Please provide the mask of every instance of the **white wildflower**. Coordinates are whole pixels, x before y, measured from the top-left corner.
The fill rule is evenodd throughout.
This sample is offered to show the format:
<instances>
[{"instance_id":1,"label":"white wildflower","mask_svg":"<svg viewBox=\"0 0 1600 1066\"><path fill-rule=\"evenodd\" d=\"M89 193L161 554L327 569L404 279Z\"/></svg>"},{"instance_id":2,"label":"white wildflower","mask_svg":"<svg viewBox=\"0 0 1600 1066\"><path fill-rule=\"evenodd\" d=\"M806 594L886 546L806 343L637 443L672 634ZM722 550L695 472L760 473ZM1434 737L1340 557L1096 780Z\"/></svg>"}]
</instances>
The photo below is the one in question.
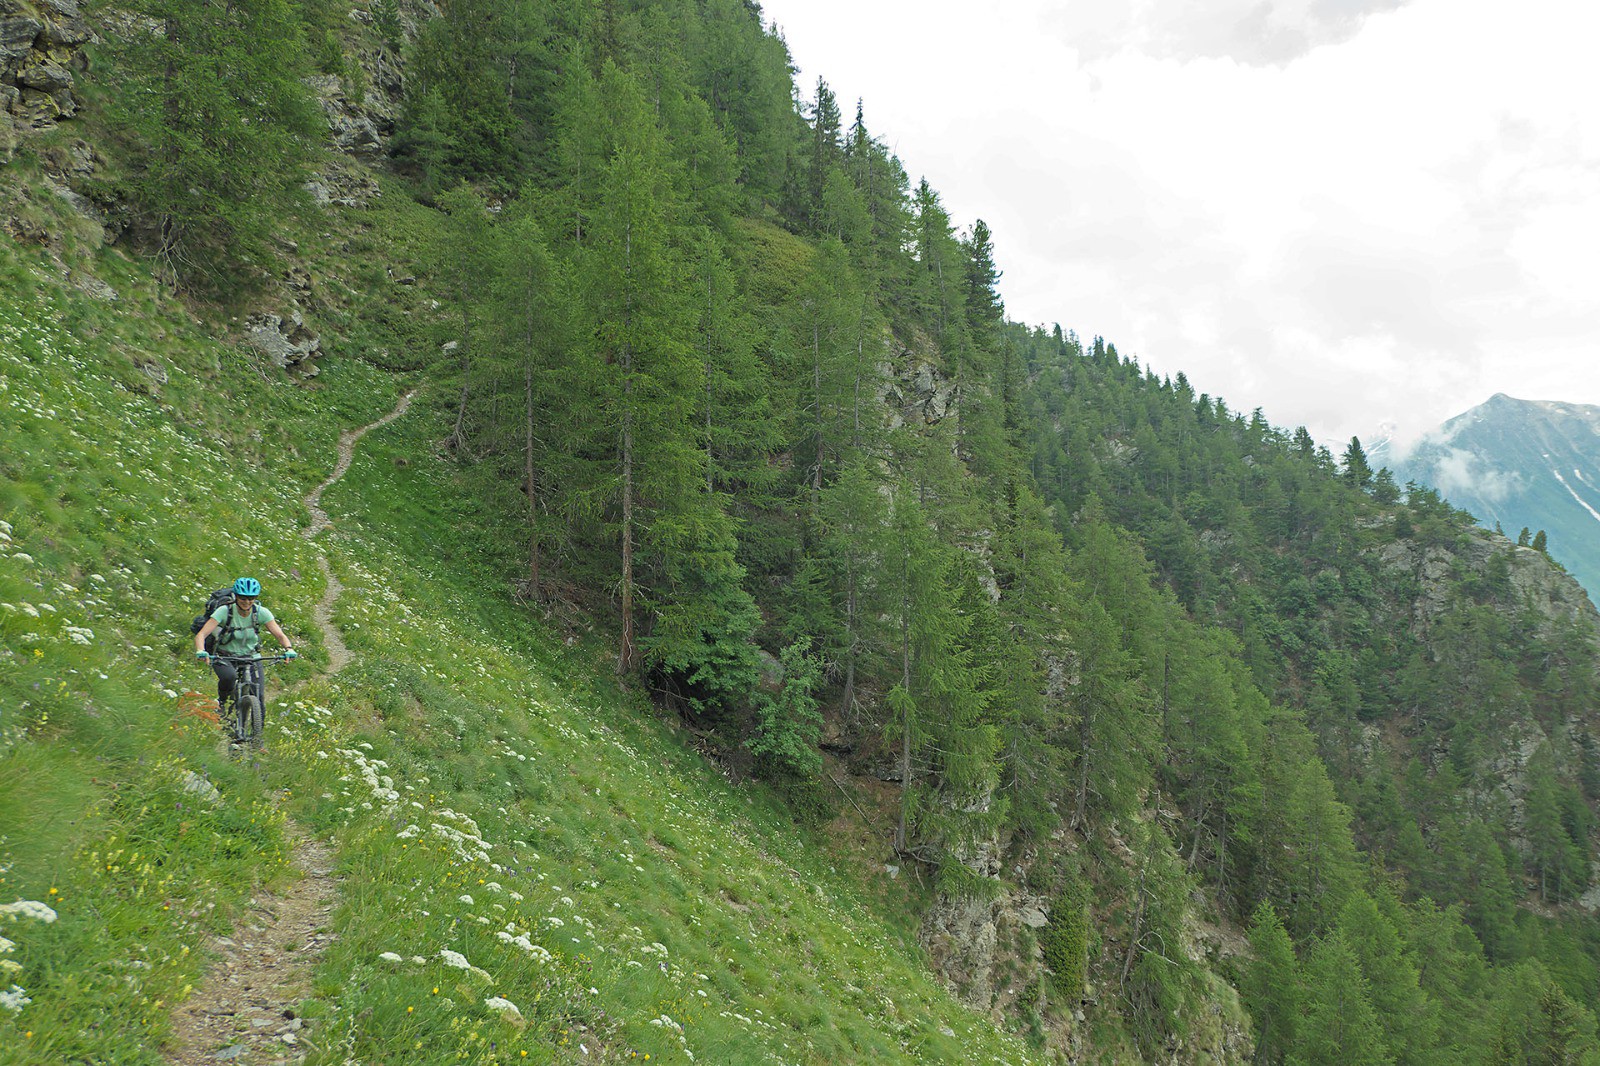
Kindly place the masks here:
<instances>
[{"instance_id":1,"label":"white wildflower","mask_svg":"<svg viewBox=\"0 0 1600 1066\"><path fill-rule=\"evenodd\" d=\"M0 918L6 918L14 921L22 917L27 917L42 921L47 924L52 923L57 919L57 912L43 902L29 900L20 900L10 904L0 905Z\"/></svg>"},{"instance_id":2,"label":"white wildflower","mask_svg":"<svg viewBox=\"0 0 1600 1066\"><path fill-rule=\"evenodd\" d=\"M509 1020L520 1020L522 1015L518 1007L510 1001L502 997L492 997L485 1000L485 1004L488 1008L503 1013Z\"/></svg>"}]
</instances>

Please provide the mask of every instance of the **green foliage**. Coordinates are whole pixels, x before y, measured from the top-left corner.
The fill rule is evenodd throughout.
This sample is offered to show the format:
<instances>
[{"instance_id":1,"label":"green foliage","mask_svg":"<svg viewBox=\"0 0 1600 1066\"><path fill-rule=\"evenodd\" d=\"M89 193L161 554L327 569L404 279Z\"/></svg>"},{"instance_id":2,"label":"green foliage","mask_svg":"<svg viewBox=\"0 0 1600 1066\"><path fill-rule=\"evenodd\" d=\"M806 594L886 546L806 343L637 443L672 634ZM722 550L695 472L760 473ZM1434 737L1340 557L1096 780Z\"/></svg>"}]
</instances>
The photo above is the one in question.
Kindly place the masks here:
<instances>
[{"instance_id":1,"label":"green foliage","mask_svg":"<svg viewBox=\"0 0 1600 1066\"><path fill-rule=\"evenodd\" d=\"M272 260L270 236L283 213L297 204L318 116L301 81L306 53L295 30L300 26L287 0L243 0L225 5L193 3L183 0L143 0L136 10L148 20L115 41L112 53L121 87L111 101L111 112L128 144L129 171L124 186L135 216L138 238L155 255L172 283L211 296L226 295L253 281Z\"/></svg>"},{"instance_id":2,"label":"green foliage","mask_svg":"<svg viewBox=\"0 0 1600 1066\"><path fill-rule=\"evenodd\" d=\"M373 18L373 24L383 40L391 49L398 50L403 43L404 35L404 27L401 17L399 0L372 0L369 9Z\"/></svg>"},{"instance_id":3,"label":"green foliage","mask_svg":"<svg viewBox=\"0 0 1600 1066\"><path fill-rule=\"evenodd\" d=\"M757 731L747 745L752 754L766 761L775 777L802 780L815 777L823 767L817 744L822 724L815 692L821 681L821 661L811 653L810 639L802 638L783 649L780 659L783 675L780 689L775 697L760 696L757 701L758 717Z\"/></svg>"},{"instance_id":4,"label":"green foliage","mask_svg":"<svg viewBox=\"0 0 1600 1066\"><path fill-rule=\"evenodd\" d=\"M893 847L945 896L993 896L992 859L1120 839L1066 884L1041 941L1052 968L1082 986L1086 953L1107 926L1100 984L1122 1054L1163 1055L1227 1000L1184 947L1187 921L1255 922L1256 959L1241 976L1267 1061L1459 1061L1479 1054L1509 965L1535 957L1574 1004L1595 998L1593 921L1552 918L1586 890L1600 768L1587 718L1595 698L1593 631L1522 611L1512 554L1484 546L1437 492L1371 470L1358 439L1341 454L1120 356L1114 343L1005 322L992 232L979 220L962 233L941 199L819 81L814 104L795 106L787 49L744 0L628 4L562 0L457 0L417 27L385 195L358 215L318 216L319 243L350 241L349 257L321 253L344 350L424 374L433 420L390 458L427 466L428 477L367 468L361 493L379 551L427 543L434 562L400 567L407 605L448 594L453 615L495 634L528 603L612 648L621 675L753 757L804 821L832 811L816 742L824 708L863 751L893 759L902 790ZM262 273L270 214L289 202L308 131L298 79L315 64L357 82L340 45L354 30L337 3L305 2L272 34L273 0L226 6L147 4L178 31L132 41L124 129L146 229L174 234L169 267L191 289ZM553 661L542 637L524 643L538 665L490 656L476 678L362 628L351 646L435 669L366 668L411 696L374 695L373 708L407 740L418 705L447 729L409 752L478 812L556 807L537 845L581 867L620 842L593 840L601 811L636 808L583 767L577 788L502 757L496 738L522 735L572 756L538 681L508 697L498 685ZM0 505L59 524L77 507L129 523L108 470L54 489L19 434L0 455ZM889 1048L838 1002L812 993L808 970L787 1005L812 1038L826 1029L848 1062ZM377 1015L409 986L370 967L371 950L335 964ZM714 815L677 811L627 848L667 849ZM1496 780L1534 727L1550 738L1513 797ZM748 947L705 944L730 989L759 976ZM250 454L313 451L284 416ZM396 49L407 33L397 2L373 0L374 30ZM905 1029L886 1053L934 1055L951 1037ZM758 641L789 659L783 689L762 693ZM656 995L656 970L618 980L631 1003ZM1119 889L1096 915L1074 901L1090 882ZM690 872L675 868L649 896L682 901ZM750 886L727 876L706 893L752 906ZM369 380L341 410L352 424L378 393ZM351 826L338 804L308 809L319 827ZM1541 998L1529 991L1506 1032L1524 1032ZM72 703L38 696L33 708L56 724ZM112 538L123 561L157 557L135 540ZM318 407L308 433L330 435L335 413ZM352 845L376 871L385 848ZM116 318L128 351L148 341ZM121 386L150 387L129 361ZM639 702L606 721L648 717Z\"/></svg>"},{"instance_id":5,"label":"green foliage","mask_svg":"<svg viewBox=\"0 0 1600 1066\"><path fill-rule=\"evenodd\" d=\"M1357 958L1341 932L1336 931L1315 943L1305 968L1306 1011L1298 1026L1297 1052L1289 1061L1307 1066L1384 1066L1395 1061L1384 1042L1379 1018L1370 999L1369 986Z\"/></svg>"},{"instance_id":6,"label":"green foliage","mask_svg":"<svg viewBox=\"0 0 1600 1066\"><path fill-rule=\"evenodd\" d=\"M1294 1047L1304 994L1295 953L1287 932L1270 903L1262 902L1253 914L1249 936L1254 957L1248 965L1241 983L1241 990L1255 1027L1257 1061L1267 1066L1280 1066Z\"/></svg>"},{"instance_id":7,"label":"green foliage","mask_svg":"<svg viewBox=\"0 0 1600 1066\"><path fill-rule=\"evenodd\" d=\"M1040 933L1040 944L1051 985L1069 1005L1082 997L1087 971L1091 918L1088 886L1076 870L1069 872L1064 884L1051 904L1048 923Z\"/></svg>"},{"instance_id":8,"label":"green foliage","mask_svg":"<svg viewBox=\"0 0 1600 1066\"><path fill-rule=\"evenodd\" d=\"M763 787L731 785L635 696L617 691L591 642L569 646L511 594L504 577L522 566L521 512L494 495L492 463L465 469L437 449L454 416L454 395L423 393L405 418L363 437L348 474L323 497L339 533L307 541L301 499L329 474L340 433L391 411L398 382L356 360L328 359L314 393L206 336L200 322L157 290L145 264L110 255L99 265L123 298L116 311L50 277L44 258L0 247L0 378L0 519L7 561L0 579L0 895L52 903L56 922L4 921L8 976L33 1002L0 1014L0 1060L156 1063L171 1042L171 1009L195 995L208 960L194 946L229 934L251 898L294 876L285 815L337 853L340 901L298 1012L340 1057L429 1064L528 1054L528 1061L579 1061L579 1040L631 1060L755 1062L788 1056L800 1031L819 1055L839 1061L1029 1062L1027 1048L951 998L913 951L905 897L886 907L867 884L813 849ZM336 676L307 669L268 711L271 757L240 762L221 755L214 728L181 712L175 690L206 681L185 651L192 600L225 574L256 571L311 665L324 661L312 613L323 592L322 557L346 585L333 616L356 659ZM438 963L391 965L382 952L435 957L448 946L491 974L494 984ZM156 389L127 353L159 351L167 380ZM520 1029L482 1008L491 993L513 999L524 1017ZM216 807L184 788L190 774L218 788Z\"/></svg>"}]
</instances>

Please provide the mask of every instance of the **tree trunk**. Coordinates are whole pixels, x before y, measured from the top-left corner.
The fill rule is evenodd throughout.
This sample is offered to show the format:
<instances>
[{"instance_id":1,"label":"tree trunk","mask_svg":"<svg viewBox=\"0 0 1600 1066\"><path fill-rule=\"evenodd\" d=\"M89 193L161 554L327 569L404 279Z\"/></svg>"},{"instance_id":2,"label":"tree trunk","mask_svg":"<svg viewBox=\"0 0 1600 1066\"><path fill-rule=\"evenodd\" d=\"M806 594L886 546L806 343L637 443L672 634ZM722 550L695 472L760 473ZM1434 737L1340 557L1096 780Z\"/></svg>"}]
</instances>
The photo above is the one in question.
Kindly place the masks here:
<instances>
[{"instance_id":1,"label":"tree trunk","mask_svg":"<svg viewBox=\"0 0 1600 1066\"><path fill-rule=\"evenodd\" d=\"M623 374L623 417L621 451L622 467L622 582L621 593L622 629L617 669L617 673L626 673L633 668L635 655L633 621L633 468L634 460L633 437L633 354L631 349L632 301L631 276L631 223L626 230L624 242L624 271L627 278L624 312L624 335L621 353L621 366Z\"/></svg>"},{"instance_id":2,"label":"tree trunk","mask_svg":"<svg viewBox=\"0 0 1600 1066\"><path fill-rule=\"evenodd\" d=\"M1079 778L1076 790L1075 806L1071 827L1075 829L1079 828L1084 824L1086 816L1090 762L1090 745L1092 737L1092 719L1086 712L1080 720L1079 733Z\"/></svg>"},{"instance_id":3,"label":"tree trunk","mask_svg":"<svg viewBox=\"0 0 1600 1066\"><path fill-rule=\"evenodd\" d=\"M854 720L853 712L856 665L856 630L858 607L858 591L856 566L853 560L847 575L846 635L846 670L841 704L844 713L850 721Z\"/></svg>"},{"instance_id":4,"label":"tree trunk","mask_svg":"<svg viewBox=\"0 0 1600 1066\"><path fill-rule=\"evenodd\" d=\"M715 311L715 292L708 270L707 285L707 304L708 322L704 368L705 422L706 491L709 496L714 490L713 407L714 400L713 381L714 338L711 325Z\"/></svg>"},{"instance_id":5,"label":"tree trunk","mask_svg":"<svg viewBox=\"0 0 1600 1066\"><path fill-rule=\"evenodd\" d=\"M1143 922L1147 899L1145 891L1145 881L1149 860L1147 855L1142 863L1138 890L1138 905L1128 947L1128 951L1122 968L1119 987L1124 989L1138 950L1138 946L1143 934Z\"/></svg>"},{"instance_id":6,"label":"tree trunk","mask_svg":"<svg viewBox=\"0 0 1600 1066\"><path fill-rule=\"evenodd\" d=\"M464 421L470 394L470 371L471 367L470 354L470 326L471 318L467 302L468 297L464 289L458 289L458 298L462 304L463 337L461 341L461 362L463 381L455 424L445 446L451 451L457 452L465 448Z\"/></svg>"},{"instance_id":7,"label":"tree trunk","mask_svg":"<svg viewBox=\"0 0 1600 1066\"><path fill-rule=\"evenodd\" d=\"M541 594L541 550L538 520L538 487L536 477L534 457L535 436L534 432L535 416L533 381L534 367L530 357L525 370L525 489L528 500L529 530L529 581L532 598L539 599Z\"/></svg>"},{"instance_id":8,"label":"tree trunk","mask_svg":"<svg viewBox=\"0 0 1600 1066\"><path fill-rule=\"evenodd\" d=\"M811 520L815 522L819 508L824 456L823 409L823 398L821 392L820 326L814 322L813 331L815 427L816 439L815 462L812 479L811 504Z\"/></svg>"},{"instance_id":9,"label":"tree trunk","mask_svg":"<svg viewBox=\"0 0 1600 1066\"><path fill-rule=\"evenodd\" d=\"M911 608L908 596L903 595L901 606L902 666L902 686L904 694L904 712L902 726L903 733L900 757L900 766L902 785L902 799L893 846L898 854L907 852L907 825L912 783L911 755L912 747L912 711L909 624L909 613ZM909 582L908 561L902 556L902 580Z\"/></svg>"}]
</instances>

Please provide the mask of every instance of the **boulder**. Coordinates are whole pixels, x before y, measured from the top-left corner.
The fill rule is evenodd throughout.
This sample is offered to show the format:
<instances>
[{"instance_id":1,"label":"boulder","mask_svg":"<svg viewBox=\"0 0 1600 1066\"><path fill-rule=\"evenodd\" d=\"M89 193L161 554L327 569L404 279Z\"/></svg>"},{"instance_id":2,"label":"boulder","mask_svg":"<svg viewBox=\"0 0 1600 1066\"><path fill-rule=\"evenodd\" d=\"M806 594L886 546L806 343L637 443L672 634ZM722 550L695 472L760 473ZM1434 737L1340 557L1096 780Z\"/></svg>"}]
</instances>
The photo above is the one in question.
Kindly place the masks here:
<instances>
[{"instance_id":1,"label":"boulder","mask_svg":"<svg viewBox=\"0 0 1600 1066\"><path fill-rule=\"evenodd\" d=\"M35 89L23 88L17 113L23 124L38 129L52 128L59 119L75 113L76 107L71 98L70 90L62 90L58 96ZM65 97L66 109L61 97Z\"/></svg>"},{"instance_id":2,"label":"boulder","mask_svg":"<svg viewBox=\"0 0 1600 1066\"><path fill-rule=\"evenodd\" d=\"M46 46L64 48L75 48L94 39L93 31L83 19L75 17L46 21L40 32L40 39Z\"/></svg>"},{"instance_id":3,"label":"boulder","mask_svg":"<svg viewBox=\"0 0 1600 1066\"><path fill-rule=\"evenodd\" d=\"M245 341L267 354L281 368L299 370L310 375L316 372L309 362L321 353L320 337L307 327L299 311L294 309L286 320L282 315L268 313L251 315L245 322Z\"/></svg>"},{"instance_id":4,"label":"boulder","mask_svg":"<svg viewBox=\"0 0 1600 1066\"><path fill-rule=\"evenodd\" d=\"M73 84L73 78L69 71L57 63L46 60L30 64L20 69L16 75L16 80L19 85L50 94L54 94L61 90L70 89Z\"/></svg>"},{"instance_id":5,"label":"boulder","mask_svg":"<svg viewBox=\"0 0 1600 1066\"><path fill-rule=\"evenodd\" d=\"M22 59L31 53L35 42L44 26L43 22L37 18L25 13L0 14L0 70L9 67L16 61Z\"/></svg>"}]
</instances>

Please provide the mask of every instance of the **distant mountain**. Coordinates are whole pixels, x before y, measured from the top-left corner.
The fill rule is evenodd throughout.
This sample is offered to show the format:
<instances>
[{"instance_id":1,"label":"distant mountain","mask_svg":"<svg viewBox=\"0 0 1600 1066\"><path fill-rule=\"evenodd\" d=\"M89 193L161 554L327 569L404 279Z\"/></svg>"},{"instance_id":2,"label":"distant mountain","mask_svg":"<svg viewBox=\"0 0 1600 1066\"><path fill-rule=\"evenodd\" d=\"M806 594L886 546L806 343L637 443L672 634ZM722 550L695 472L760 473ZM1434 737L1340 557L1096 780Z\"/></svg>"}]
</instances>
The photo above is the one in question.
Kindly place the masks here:
<instances>
[{"instance_id":1,"label":"distant mountain","mask_svg":"<svg viewBox=\"0 0 1600 1066\"><path fill-rule=\"evenodd\" d=\"M1499 525L1514 540L1523 527L1547 532L1549 553L1572 573L1593 596L1600 590L1600 407L1558 402L1521 400L1502 394L1442 424L1403 455L1386 440L1370 448L1372 466L1388 465L1401 485L1411 480L1434 487L1455 506L1468 510L1485 526Z\"/></svg>"}]
</instances>

